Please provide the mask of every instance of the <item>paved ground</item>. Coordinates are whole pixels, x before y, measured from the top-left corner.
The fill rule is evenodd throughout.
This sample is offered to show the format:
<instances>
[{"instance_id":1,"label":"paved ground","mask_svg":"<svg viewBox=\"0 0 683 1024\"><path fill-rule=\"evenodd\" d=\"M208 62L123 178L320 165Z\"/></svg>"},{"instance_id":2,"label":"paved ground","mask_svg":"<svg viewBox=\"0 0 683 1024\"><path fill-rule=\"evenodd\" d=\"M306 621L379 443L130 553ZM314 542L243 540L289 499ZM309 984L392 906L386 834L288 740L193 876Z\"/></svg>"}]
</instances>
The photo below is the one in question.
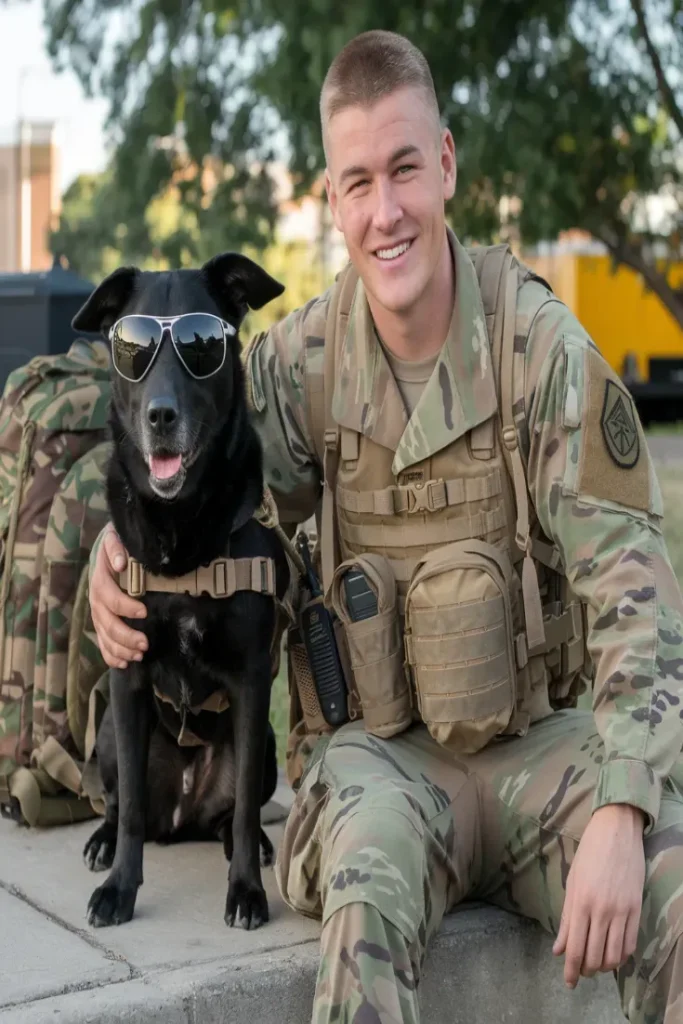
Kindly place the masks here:
<instances>
[{"instance_id":1,"label":"paved ground","mask_svg":"<svg viewBox=\"0 0 683 1024\"><path fill-rule=\"evenodd\" d=\"M223 920L227 870L219 844L190 844L165 848L150 844L145 849L145 884L140 890L133 922L115 928L93 929L86 922L85 911L90 892L105 876L91 874L82 863L81 850L96 821L48 831L30 831L0 820L0 1024L183 1024L308 1023L317 966L319 924L293 915L279 900L271 869L264 872L272 916L269 925L251 933L225 927ZM448 1024L552 1022L556 1024L617 1024L622 1021L611 977L584 981L574 995L563 987L560 962L552 958L550 939L537 928L502 912L469 906L450 916L432 950L421 990L424 1024ZM268 833L276 843L289 793L284 787L268 810Z\"/></svg>"},{"instance_id":2,"label":"paved ground","mask_svg":"<svg viewBox=\"0 0 683 1024\"><path fill-rule=\"evenodd\" d=\"M660 464L683 463L683 434L659 435L660 434L648 435L647 442L654 461Z\"/></svg>"}]
</instances>

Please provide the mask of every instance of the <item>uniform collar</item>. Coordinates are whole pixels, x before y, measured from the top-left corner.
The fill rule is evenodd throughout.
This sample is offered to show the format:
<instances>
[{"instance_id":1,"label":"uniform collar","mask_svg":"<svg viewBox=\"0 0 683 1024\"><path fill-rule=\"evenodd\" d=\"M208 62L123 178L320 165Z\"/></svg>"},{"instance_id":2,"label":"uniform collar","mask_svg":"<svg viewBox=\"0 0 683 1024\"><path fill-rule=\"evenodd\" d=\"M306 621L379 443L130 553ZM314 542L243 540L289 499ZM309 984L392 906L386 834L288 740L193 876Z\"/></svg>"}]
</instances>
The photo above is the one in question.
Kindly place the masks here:
<instances>
[{"instance_id":1,"label":"uniform collar","mask_svg":"<svg viewBox=\"0 0 683 1024\"><path fill-rule=\"evenodd\" d=\"M376 334L363 284L358 280L341 349L332 403L333 417L340 425L359 432L395 452L392 469L396 475L409 466L428 458L492 416L497 408L496 390L484 311L475 269L469 257L451 229L446 230L455 266L456 294L449 331L431 376L409 421L397 385Z\"/></svg>"}]
</instances>

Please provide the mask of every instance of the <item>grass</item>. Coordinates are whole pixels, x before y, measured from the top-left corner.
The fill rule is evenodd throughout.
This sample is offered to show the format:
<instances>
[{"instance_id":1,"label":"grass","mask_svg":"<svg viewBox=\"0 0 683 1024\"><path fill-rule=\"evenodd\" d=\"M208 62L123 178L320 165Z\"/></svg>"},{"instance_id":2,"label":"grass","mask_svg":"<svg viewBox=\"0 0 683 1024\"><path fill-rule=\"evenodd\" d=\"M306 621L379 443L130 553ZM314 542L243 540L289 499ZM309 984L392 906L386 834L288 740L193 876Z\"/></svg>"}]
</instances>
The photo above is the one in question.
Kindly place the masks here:
<instances>
[{"instance_id":1,"label":"grass","mask_svg":"<svg viewBox=\"0 0 683 1024\"><path fill-rule=\"evenodd\" d=\"M270 720L276 735L278 760L280 767L284 768L286 744L289 731L289 699L287 679L287 671L286 652L283 647L279 673L273 684L271 695Z\"/></svg>"},{"instance_id":2,"label":"grass","mask_svg":"<svg viewBox=\"0 0 683 1024\"><path fill-rule=\"evenodd\" d=\"M670 435L679 435L683 433L683 421L663 421L661 422L652 422L647 426L646 434L665 436Z\"/></svg>"}]
</instances>

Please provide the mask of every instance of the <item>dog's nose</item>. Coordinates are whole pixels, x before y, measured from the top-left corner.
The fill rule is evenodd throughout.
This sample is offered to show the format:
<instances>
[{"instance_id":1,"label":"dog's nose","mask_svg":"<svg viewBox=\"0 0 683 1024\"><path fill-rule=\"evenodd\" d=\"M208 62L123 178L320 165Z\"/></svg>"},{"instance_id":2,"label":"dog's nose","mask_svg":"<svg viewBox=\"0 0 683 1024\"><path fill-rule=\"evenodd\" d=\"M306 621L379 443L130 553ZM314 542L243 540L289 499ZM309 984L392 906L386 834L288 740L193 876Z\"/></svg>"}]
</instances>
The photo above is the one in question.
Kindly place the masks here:
<instances>
[{"instance_id":1,"label":"dog's nose","mask_svg":"<svg viewBox=\"0 0 683 1024\"><path fill-rule=\"evenodd\" d=\"M153 429L158 431L162 431L172 427L178 416L178 408L177 403L173 397L166 396L152 398L147 407L147 415L148 421Z\"/></svg>"}]
</instances>

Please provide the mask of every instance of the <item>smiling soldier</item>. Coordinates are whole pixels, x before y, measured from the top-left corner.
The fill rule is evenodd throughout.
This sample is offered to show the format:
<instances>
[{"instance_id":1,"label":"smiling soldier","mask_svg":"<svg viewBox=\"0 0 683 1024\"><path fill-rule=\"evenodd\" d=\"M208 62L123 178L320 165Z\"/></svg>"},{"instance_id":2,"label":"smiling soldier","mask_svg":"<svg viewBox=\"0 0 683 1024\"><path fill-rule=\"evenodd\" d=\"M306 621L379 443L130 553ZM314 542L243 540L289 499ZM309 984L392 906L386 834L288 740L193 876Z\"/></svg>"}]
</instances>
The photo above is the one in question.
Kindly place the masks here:
<instances>
[{"instance_id":1,"label":"smiling soldier","mask_svg":"<svg viewBox=\"0 0 683 1024\"><path fill-rule=\"evenodd\" d=\"M363 1024L419 1021L418 984L428 946L445 913L465 899L479 899L533 918L554 935L568 985L599 971L615 971L624 1017L640 1024L683 1021L683 775L679 757L683 742L683 602L662 537L660 491L631 397L575 317L505 246L466 250L445 222L445 204L456 192L456 157L452 133L441 125L432 79L423 55L401 36L379 31L355 37L333 60L322 89L320 105L329 203L351 260L328 291L253 340L246 357L254 420L263 444L266 476L284 522L293 526L320 512L322 575L327 602L341 621L350 681L346 722L334 728L325 722L292 663L292 728L288 749L288 778L297 791L277 860L277 881L289 906L322 920L321 957L312 1020ZM90 599L102 649L112 665L134 657L140 637L117 618L137 608L112 584L112 559L123 551L111 532L97 554ZM593 710L577 710L577 697L589 687Z\"/></svg>"}]
</instances>

